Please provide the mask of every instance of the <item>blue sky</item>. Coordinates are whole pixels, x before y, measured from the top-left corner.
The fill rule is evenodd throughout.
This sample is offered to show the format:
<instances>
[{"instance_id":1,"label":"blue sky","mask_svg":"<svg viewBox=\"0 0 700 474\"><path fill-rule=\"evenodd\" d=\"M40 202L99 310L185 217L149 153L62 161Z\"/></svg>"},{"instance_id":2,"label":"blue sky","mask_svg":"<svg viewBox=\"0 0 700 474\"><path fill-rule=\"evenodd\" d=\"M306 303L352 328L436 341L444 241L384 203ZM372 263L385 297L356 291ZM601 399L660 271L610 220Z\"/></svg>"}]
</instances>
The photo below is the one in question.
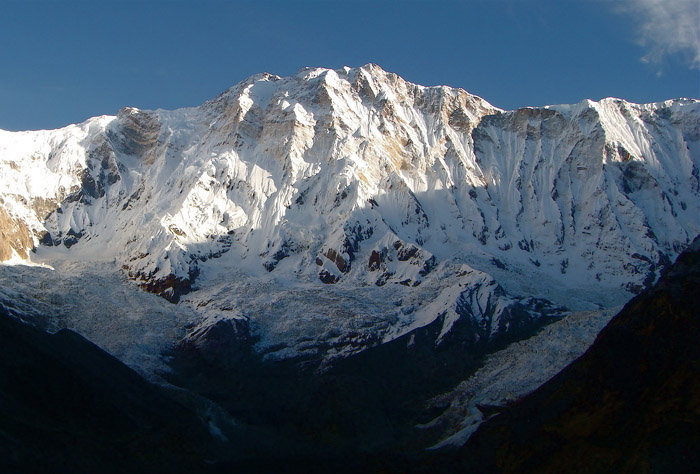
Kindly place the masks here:
<instances>
[{"instance_id":1,"label":"blue sky","mask_svg":"<svg viewBox=\"0 0 700 474\"><path fill-rule=\"evenodd\" d=\"M170 108L198 105L250 75L264 71L287 76L306 66L340 67L375 63L418 84L459 86L505 109L616 96L639 103L678 97L700 98L700 2L696 0L554 0L370 1L348 0L219 2L215 1L8 1L0 0L0 128L8 130L55 128L103 114L115 114L121 107Z\"/></svg>"}]
</instances>

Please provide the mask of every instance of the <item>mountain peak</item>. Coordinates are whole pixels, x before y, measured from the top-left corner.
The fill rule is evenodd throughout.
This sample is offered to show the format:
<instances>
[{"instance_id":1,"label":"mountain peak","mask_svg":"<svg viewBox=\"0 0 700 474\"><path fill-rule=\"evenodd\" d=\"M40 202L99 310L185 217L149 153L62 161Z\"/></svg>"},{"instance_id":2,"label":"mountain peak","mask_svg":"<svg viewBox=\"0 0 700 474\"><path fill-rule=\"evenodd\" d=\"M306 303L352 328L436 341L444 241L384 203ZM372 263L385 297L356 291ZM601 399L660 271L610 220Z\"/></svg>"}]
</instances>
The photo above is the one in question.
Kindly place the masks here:
<instances>
[{"instance_id":1,"label":"mountain peak","mask_svg":"<svg viewBox=\"0 0 700 474\"><path fill-rule=\"evenodd\" d=\"M298 301L297 284L326 296L352 288L376 288L368 314L390 314L383 337L393 337L443 317L442 335L468 314L479 321L480 337L489 337L530 319L532 303L519 300L524 295L549 301L541 307L588 309L599 302L617 303L656 279L660 269L700 231L698 184L700 122L695 102L654 106L623 106L613 100L505 112L458 88L418 86L372 64L356 68L308 68L291 77L255 74L202 106L172 111L123 108L116 117L53 132L0 135L0 193L8 222L23 222L36 253L26 254L36 259L70 258L107 260L143 288L176 301L220 271L240 271L242 280L280 281ZM520 322L503 323L518 301ZM413 301L400 311L391 300Z\"/></svg>"}]
</instances>

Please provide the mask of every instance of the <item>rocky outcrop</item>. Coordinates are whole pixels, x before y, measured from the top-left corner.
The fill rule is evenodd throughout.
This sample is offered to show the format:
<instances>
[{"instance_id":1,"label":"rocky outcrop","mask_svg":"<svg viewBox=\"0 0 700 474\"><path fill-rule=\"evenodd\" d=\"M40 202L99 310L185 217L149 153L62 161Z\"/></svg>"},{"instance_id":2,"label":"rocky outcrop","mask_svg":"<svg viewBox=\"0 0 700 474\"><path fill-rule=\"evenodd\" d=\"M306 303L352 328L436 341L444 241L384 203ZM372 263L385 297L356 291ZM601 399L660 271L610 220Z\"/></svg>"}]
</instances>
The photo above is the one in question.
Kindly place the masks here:
<instances>
[{"instance_id":1,"label":"rocky outcrop","mask_svg":"<svg viewBox=\"0 0 700 474\"><path fill-rule=\"evenodd\" d=\"M133 107L125 107L119 111L117 116L119 135L115 134L111 138L119 144L122 152L126 154L141 157L145 165L150 166L155 162L160 126L157 114L149 111L142 111Z\"/></svg>"},{"instance_id":2,"label":"rocky outcrop","mask_svg":"<svg viewBox=\"0 0 700 474\"><path fill-rule=\"evenodd\" d=\"M204 363L228 370L234 369L248 358L252 352L252 339L248 320L244 318L228 317L219 317L211 320L205 319L192 328L184 338L178 342L174 350L178 357L191 361L197 359Z\"/></svg>"},{"instance_id":3,"label":"rocky outcrop","mask_svg":"<svg viewBox=\"0 0 700 474\"><path fill-rule=\"evenodd\" d=\"M34 249L34 242L31 234L24 223L19 219L11 217L4 208L0 205L0 262L8 260L16 256L25 260L29 258L29 253Z\"/></svg>"}]
</instances>

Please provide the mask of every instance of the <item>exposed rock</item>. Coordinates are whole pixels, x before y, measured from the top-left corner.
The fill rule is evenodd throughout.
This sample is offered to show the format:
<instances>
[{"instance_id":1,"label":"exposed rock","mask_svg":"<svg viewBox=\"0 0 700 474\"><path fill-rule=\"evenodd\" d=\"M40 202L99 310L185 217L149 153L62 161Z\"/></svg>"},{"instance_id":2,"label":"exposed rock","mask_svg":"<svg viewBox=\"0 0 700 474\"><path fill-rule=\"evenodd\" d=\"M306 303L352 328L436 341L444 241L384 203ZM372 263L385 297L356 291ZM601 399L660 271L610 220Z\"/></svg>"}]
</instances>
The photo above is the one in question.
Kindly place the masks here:
<instances>
[{"instance_id":1,"label":"exposed rock","mask_svg":"<svg viewBox=\"0 0 700 474\"><path fill-rule=\"evenodd\" d=\"M337 276L332 274L326 270L324 269L319 272L319 280L325 284L333 284L339 281L340 278Z\"/></svg>"},{"instance_id":2,"label":"exposed rock","mask_svg":"<svg viewBox=\"0 0 700 474\"><path fill-rule=\"evenodd\" d=\"M152 276L145 276L137 274L132 274L131 277L136 279L140 287L147 291L161 296L172 303L177 303L182 295L189 293L192 289L192 281L189 279L180 278L172 274L167 275L165 278L155 278Z\"/></svg>"},{"instance_id":3,"label":"exposed rock","mask_svg":"<svg viewBox=\"0 0 700 474\"><path fill-rule=\"evenodd\" d=\"M42 221L46 219L50 214L56 211L59 207L59 202L57 199L40 197L33 197L31 203L31 209L35 212L37 217Z\"/></svg>"},{"instance_id":4,"label":"exposed rock","mask_svg":"<svg viewBox=\"0 0 700 474\"><path fill-rule=\"evenodd\" d=\"M380 253L375 250L372 250L368 264L368 268L370 271L374 271L378 270L382 262L382 258Z\"/></svg>"},{"instance_id":5,"label":"exposed rock","mask_svg":"<svg viewBox=\"0 0 700 474\"><path fill-rule=\"evenodd\" d=\"M240 318L222 318L212 321L206 320L196 326L179 342L174 350L182 357L197 357L208 363L225 368L233 368L251 352L252 346L249 324L247 320Z\"/></svg>"},{"instance_id":6,"label":"exposed rock","mask_svg":"<svg viewBox=\"0 0 700 474\"><path fill-rule=\"evenodd\" d=\"M125 107L119 111L117 118L120 126L120 130L123 135L124 139L120 142L123 148L123 151L129 154L141 157L145 165L151 165L155 162L158 142L157 140L160 130L160 126L157 115L148 111L144 111L131 107Z\"/></svg>"},{"instance_id":7,"label":"exposed rock","mask_svg":"<svg viewBox=\"0 0 700 474\"><path fill-rule=\"evenodd\" d=\"M11 217L4 208L0 206L0 261L4 261L12 258L14 254L18 255L22 259L29 259L29 252L33 250L34 246L33 238L26 226L21 220Z\"/></svg>"}]
</instances>

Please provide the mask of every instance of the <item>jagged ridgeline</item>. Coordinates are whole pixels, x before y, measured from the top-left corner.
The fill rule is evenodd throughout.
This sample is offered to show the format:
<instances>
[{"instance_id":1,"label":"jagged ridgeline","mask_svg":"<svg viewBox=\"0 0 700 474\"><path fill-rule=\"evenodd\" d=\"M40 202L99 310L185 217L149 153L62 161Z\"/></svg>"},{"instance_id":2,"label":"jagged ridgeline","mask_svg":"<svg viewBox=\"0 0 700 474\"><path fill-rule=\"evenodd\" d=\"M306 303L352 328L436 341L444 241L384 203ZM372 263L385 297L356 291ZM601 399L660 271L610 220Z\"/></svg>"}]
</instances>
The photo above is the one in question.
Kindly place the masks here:
<instances>
[{"instance_id":1,"label":"jagged ridgeline","mask_svg":"<svg viewBox=\"0 0 700 474\"><path fill-rule=\"evenodd\" d=\"M368 433L383 433L366 443L373 449L396 437L396 420L410 427L422 402L470 375L485 355L571 313L613 308L656 282L662 270L700 233L700 100L684 99L641 105L617 99L505 111L459 88L419 86L371 64L359 68L305 69L290 77L256 74L200 106L170 111L128 109L53 131L0 132L0 261L45 263L57 269L1 270L0 302L10 314L28 320L36 313L44 326L74 328L149 377L159 376L166 361L177 367L171 379L221 403L232 413L257 413L250 423L276 418L257 398L274 379L280 393L267 402L289 414L291 399L301 406L284 421L293 427L301 420L333 432L331 399L358 388L356 374L375 366L360 380L384 386L347 402L345 409L370 404L389 396L393 404L384 427L378 419L355 422L350 414L341 444L351 445ZM203 366L218 367L228 379L209 372L198 378ZM301 380L318 399L297 391ZM58 293L73 288L80 297Z\"/></svg>"},{"instance_id":2,"label":"jagged ridgeline","mask_svg":"<svg viewBox=\"0 0 700 474\"><path fill-rule=\"evenodd\" d=\"M560 306L576 307L622 300L657 279L658 269L676 255L700 229L699 171L700 106L696 100L677 100L640 106L616 99L505 112L460 89L416 86L372 64L356 69L306 69L289 78L257 74L198 107L172 111L125 108L115 117L103 116L59 130L0 134L2 257L29 258L28 250L58 245L79 259L88 254L111 260L135 283L174 302L192 289L206 262L232 252L251 275L295 282L334 284L344 288L389 287L399 295L417 293L393 289L397 284L412 289L429 282L431 299L445 303L423 315L419 301L402 322L425 324L445 312L448 329L466 295L459 291L493 277L506 290L490 295L493 305L505 294L542 297ZM478 322L492 333L501 325L497 317ZM487 303L466 310L480 319Z\"/></svg>"}]
</instances>

